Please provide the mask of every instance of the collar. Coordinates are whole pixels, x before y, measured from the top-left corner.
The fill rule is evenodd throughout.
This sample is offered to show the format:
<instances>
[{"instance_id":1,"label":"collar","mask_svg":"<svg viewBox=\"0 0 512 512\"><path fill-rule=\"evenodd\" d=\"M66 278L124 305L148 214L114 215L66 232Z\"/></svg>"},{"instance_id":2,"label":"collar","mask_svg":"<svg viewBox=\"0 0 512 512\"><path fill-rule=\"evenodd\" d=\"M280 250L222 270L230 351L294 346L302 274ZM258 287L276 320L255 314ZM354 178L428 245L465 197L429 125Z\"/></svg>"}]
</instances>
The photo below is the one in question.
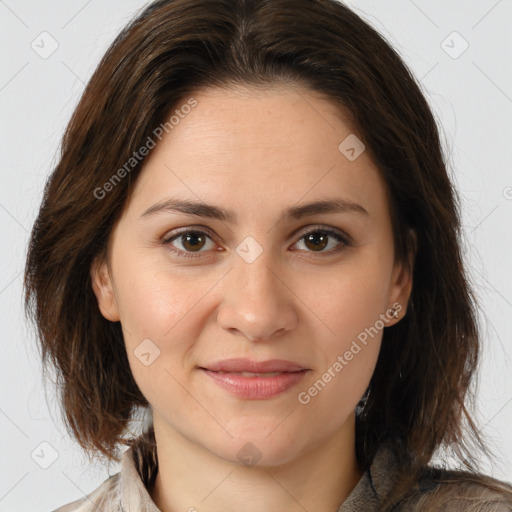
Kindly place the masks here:
<instances>
[{"instance_id":1,"label":"collar","mask_svg":"<svg viewBox=\"0 0 512 512\"><path fill-rule=\"evenodd\" d=\"M344 502L342 503L337 512L359 512L363 510L366 512L380 512L382 499L387 495L396 482L399 472L400 465L391 444L383 443L379 447L370 466L363 474L361 478Z\"/></svg>"},{"instance_id":2,"label":"collar","mask_svg":"<svg viewBox=\"0 0 512 512\"><path fill-rule=\"evenodd\" d=\"M149 439L145 434L136 439L133 445L127 450L124 453L121 460L120 481L120 491L121 510L124 512L161 512L152 500L147 488L153 481L156 475L158 468L158 464L156 452L156 447L150 447L142 444L143 437L147 440Z\"/></svg>"}]
</instances>

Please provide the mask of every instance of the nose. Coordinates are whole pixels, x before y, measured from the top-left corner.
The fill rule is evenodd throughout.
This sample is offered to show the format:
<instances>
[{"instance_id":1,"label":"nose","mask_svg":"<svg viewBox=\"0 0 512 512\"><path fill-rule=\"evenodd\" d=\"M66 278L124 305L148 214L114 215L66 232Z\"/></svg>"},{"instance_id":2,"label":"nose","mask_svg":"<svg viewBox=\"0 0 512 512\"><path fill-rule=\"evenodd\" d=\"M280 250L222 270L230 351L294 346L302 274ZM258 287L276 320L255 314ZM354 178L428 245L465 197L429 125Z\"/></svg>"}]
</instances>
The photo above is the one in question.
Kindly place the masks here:
<instances>
[{"instance_id":1,"label":"nose","mask_svg":"<svg viewBox=\"0 0 512 512\"><path fill-rule=\"evenodd\" d=\"M297 312L295 308L294 295L287 280L289 274L285 275L278 265L272 264L265 251L255 261L248 263L243 258L236 256L233 268L223 281L222 295L223 299L218 311L217 322L224 329L235 335L243 336L252 341L269 339L291 330L297 325Z\"/></svg>"}]
</instances>

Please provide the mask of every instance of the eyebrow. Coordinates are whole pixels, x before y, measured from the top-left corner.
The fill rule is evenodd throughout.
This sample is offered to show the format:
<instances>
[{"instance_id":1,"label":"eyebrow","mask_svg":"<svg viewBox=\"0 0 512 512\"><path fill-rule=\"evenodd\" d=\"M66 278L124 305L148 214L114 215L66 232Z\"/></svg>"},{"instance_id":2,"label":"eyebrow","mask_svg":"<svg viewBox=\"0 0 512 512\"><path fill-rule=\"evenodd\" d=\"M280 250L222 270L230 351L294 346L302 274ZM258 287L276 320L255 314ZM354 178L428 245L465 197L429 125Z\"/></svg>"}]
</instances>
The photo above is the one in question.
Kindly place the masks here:
<instances>
[{"instance_id":1,"label":"eyebrow","mask_svg":"<svg viewBox=\"0 0 512 512\"><path fill-rule=\"evenodd\" d=\"M169 198L150 207L142 213L141 218L148 217L160 213L181 213L201 217L215 219L235 224L237 221L237 214L232 210L227 210L221 207L201 202L197 202L173 198ZM280 217L289 220L299 220L305 217L321 214L340 213L358 213L366 216L370 216L367 210L361 205L352 201L340 198L334 198L317 201L302 205L291 207L282 211Z\"/></svg>"}]
</instances>

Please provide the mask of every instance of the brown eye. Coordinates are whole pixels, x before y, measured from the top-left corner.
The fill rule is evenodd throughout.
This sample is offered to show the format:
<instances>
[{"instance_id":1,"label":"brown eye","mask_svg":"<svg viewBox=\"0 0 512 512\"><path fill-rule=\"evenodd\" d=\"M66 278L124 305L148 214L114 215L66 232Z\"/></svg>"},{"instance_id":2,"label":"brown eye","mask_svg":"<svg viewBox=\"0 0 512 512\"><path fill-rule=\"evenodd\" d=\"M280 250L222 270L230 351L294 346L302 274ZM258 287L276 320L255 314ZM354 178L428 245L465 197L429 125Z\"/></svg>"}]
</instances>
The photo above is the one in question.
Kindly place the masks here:
<instances>
[{"instance_id":1,"label":"brown eye","mask_svg":"<svg viewBox=\"0 0 512 512\"><path fill-rule=\"evenodd\" d=\"M162 240L162 244L166 246L179 257L186 258L200 257L202 253L207 252L216 246L212 239L213 235L205 231L188 229L170 236ZM315 229L305 233L301 237L295 245L303 242L306 248L302 249L309 253L316 254L314 253L329 255L340 251L350 244L349 239L337 232L330 229ZM208 239L212 245L207 247Z\"/></svg>"},{"instance_id":2,"label":"brown eye","mask_svg":"<svg viewBox=\"0 0 512 512\"><path fill-rule=\"evenodd\" d=\"M198 232L190 232L181 236L181 243L185 250L189 250L194 251L199 250L204 246L206 237L202 234Z\"/></svg>"},{"instance_id":3,"label":"brown eye","mask_svg":"<svg viewBox=\"0 0 512 512\"><path fill-rule=\"evenodd\" d=\"M324 249L328 244L329 235L322 232L314 232L316 233L311 233L305 236L304 238L306 246L311 249L316 251L317 249L320 250Z\"/></svg>"},{"instance_id":4,"label":"brown eye","mask_svg":"<svg viewBox=\"0 0 512 512\"><path fill-rule=\"evenodd\" d=\"M304 241L307 252L320 253L331 253L339 251L349 244L345 237L335 231L327 229L317 229L306 233L305 233L297 243ZM339 243L330 244L330 239L333 239ZM329 250L324 250L324 249L330 245Z\"/></svg>"},{"instance_id":5,"label":"brown eye","mask_svg":"<svg viewBox=\"0 0 512 512\"><path fill-rule=\"evenodd\" d=\"M187 230L169 237L162 241L163 245L165 245L180 257L196 257L200 256L202 252L206 252L215 245L211 240L211 236L206 232L198 230ZM212 246L208 247L203 251L202 249L206 246L209 239L211 242Z\"/></svg>"}]
</instances>

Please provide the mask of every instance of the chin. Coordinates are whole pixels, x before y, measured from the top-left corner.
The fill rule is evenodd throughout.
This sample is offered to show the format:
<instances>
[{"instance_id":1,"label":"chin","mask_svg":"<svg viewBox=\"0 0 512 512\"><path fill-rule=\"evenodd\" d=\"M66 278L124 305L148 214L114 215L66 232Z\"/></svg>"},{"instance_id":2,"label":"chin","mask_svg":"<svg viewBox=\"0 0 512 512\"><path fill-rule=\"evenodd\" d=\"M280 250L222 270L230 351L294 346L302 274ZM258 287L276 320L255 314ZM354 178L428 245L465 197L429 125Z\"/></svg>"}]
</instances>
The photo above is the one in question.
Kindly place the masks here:
<instances>
[{"instance_id":1,"label":"chin","mask_svg":"<svg viewBox=\"0 0 512 512\"><path fill-rule=\"evenodd\" d=\"M301 455L295 441L288 436L282 437L274 433L267 437L266 429L265 432L261 432L259 436L255 435L251 436L246 432L240 436L234 435L234 438L230 440L228 446L223 443L210 448L210 451L219 457L229 462L248 467L273 467L285 465L291 462ZM269 439L275 435L273 442Z\"/></svg>"}]
</instances>

